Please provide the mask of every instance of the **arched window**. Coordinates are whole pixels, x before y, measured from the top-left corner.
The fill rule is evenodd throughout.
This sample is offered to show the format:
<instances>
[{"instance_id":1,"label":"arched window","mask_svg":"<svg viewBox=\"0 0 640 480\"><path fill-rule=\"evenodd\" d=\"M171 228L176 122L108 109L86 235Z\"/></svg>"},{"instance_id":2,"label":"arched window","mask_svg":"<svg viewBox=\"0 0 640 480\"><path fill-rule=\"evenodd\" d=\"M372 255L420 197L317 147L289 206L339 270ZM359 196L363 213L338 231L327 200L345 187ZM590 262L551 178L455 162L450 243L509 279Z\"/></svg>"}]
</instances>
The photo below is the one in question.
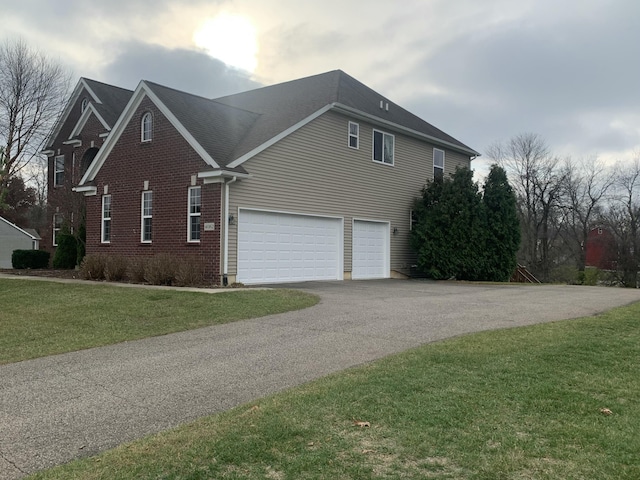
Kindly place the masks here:
<instances>
[{"instance_id":1,"label":"arched window","mask_svg":"<svg viewBox=\"0 0 640 480\"><path fill-rule=\"evenodd\" d=\"M81 107L81 112L83 113L86 109L88 105L88 101L87 98L85 98L82 100Z\"/></svg>"},{"instance_id":2,"label":"arched window","mask_svg":"<svg viewBox=\"0 0 640 480\"><path fill-rule=\"evenodd\" d=\"M141 142L147 142L151 141L152 137L152 116L150 112L148 112L143 115L141 123Z\"/></svg>"}]
</instances>

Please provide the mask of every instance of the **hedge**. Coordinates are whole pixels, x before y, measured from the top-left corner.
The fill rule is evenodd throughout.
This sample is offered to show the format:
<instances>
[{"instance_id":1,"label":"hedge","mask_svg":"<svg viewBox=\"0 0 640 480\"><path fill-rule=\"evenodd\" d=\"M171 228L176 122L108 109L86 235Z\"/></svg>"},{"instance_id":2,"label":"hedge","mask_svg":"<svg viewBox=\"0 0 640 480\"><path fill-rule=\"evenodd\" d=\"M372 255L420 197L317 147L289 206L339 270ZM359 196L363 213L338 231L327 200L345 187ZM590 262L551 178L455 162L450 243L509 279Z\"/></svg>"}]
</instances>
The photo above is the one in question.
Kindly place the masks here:
<instances>
[{"instance_id":1,"label":"hedge","mask_svg":"<svg viewBox=\"0 0 640 480\"><path fill-rule=\"evenodd\" d=\"M12 266L16 269L36 269L47 268L49 263L50 253L42 250L14 250L12 253Z\"/></svg>"}]
</instances>

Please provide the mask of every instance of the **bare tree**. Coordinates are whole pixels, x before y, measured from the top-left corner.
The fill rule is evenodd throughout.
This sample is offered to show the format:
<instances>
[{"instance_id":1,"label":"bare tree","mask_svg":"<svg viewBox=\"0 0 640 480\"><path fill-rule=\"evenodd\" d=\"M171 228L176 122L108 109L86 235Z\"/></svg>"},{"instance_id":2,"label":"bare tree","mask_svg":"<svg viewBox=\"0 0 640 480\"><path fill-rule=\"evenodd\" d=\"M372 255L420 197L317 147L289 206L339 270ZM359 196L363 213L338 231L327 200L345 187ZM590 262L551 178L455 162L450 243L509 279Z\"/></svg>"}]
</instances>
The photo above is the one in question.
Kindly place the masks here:
<instances>
[{"instance_id":1,"label":"bare tree","mask_svg":"<svg viewBox=\"0 0 640 480\"><path fill-rule=\"evenodd\" d=\"M637 284L637 274L640 261L640 156L636 156L634 162L629 165L616 167L616 173L614 185L615 191L609 207L604 216L605 223L615 236L618 250L617 267L620 282L625 286L635 288Z\"/></svg>"},{"instance_id":2,"label":"bare tree","mask_svg":"<svg viewBox=\"0 0 640 480\"><path fill-rule=\"evenodd\" d=\"M571 159L565 161L564 170L565 174L562 195L561 209L563 213L562 222L562 232L580 271L584 271L586 260L586 244L589 231L595 226L607 195L615 180L613 169L607 168L596 156L577 162Z\"/></svg>"},{"instance_id":3,"label":"bare tree","mask_svg":"<svg viewBox=\"0 0 640 480\"><path fill-rule=\"evenodd\" d=\"M6 41L0 47L0 144L3 148L3 155L0 160L0 199L9 181L12 177L21 173L40 153L47 135L64 108L70 86L70 75L61 65L51 60L42 53L31 48L22 40Z\"/></svg>"},{"instance_id":4,"label":"bare tree","mask_svg":"<svg viewBox=\"0 0 640 480\"><path fill-rule=\"evenodd\" d=\"M520 258L544 281L548 281L553 260L552 250L559 231L557 227L557 212L564 179L566 174L559 159L551 154L544 140L537 134L525 133L514 136L506 142L493 143L487 150L487 156L506 170L518 200L518 207L522 230L521 251Z\"/></svg>"}]
</instances>

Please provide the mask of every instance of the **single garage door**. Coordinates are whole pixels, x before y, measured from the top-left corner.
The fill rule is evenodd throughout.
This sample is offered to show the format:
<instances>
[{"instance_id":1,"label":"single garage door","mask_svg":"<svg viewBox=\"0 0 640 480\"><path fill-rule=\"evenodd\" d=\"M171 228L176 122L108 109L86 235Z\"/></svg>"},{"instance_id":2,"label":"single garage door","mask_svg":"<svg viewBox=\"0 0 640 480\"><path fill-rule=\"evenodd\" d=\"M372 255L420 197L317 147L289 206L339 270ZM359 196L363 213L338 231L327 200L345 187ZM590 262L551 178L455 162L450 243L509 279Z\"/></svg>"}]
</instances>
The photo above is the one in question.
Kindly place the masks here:
<instances>
[{"instance_id":1,"label":"single garage door","mask_svg":"<svg viewBox=\"0 0 640 480\"><path fill-rule=\"evenodd\" d=\"M359 220L354 220L353 225L352 277L354 279L388 278L390 273L389 223Z\"/></svg>"},{"instance_id":2,"label":"single garage door","mask_svg":"<svg viewBox=\"0 0 640 480\"><path fill-rule=\"evenodd\" d=\"M316 280L337 280L342 279L343 266L342 257L343 220L336 218L269 212L241 209L239 213L238 226L238 281L246 284L269 283Z\"/></svg>"}]
</instances>

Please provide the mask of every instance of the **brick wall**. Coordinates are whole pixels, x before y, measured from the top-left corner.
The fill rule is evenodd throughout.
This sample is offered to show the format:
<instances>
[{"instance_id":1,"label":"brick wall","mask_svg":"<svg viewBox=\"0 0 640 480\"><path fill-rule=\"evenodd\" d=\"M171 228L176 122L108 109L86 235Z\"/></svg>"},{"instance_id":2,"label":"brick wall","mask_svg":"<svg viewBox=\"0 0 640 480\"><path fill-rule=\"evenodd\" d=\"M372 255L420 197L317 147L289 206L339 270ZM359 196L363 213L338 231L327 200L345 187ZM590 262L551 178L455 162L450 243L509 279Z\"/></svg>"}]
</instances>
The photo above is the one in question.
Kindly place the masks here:
<instances>
[{"instance_id":1,"label":"brick wall","mask_svg":"<svg viewBox=\"0 0 640 480\"><path fill-rule=\"evenodd\" d=\"M200 243L187 243L187 227L188 189L192 184L192 177L208 166L149 99L145 98L122 133L96 177L97 195L86 198L87 218L87 254L98 253L133 256L149 256L161 253L169 253L178 257L197 257L203 264L207 280L219 284L221 272L220 259L222 203L223 190L220 184L204 184L197 178L195 184L202 187L201 238ZM153 191L153 234L151 243L141 243L141 200L145 182L148 181L148 190ZM101 243L101 209L105 186L112 202L111 239L109 244ZM141 142L141 118L146 111L153 114L153 133L151 142ZM204 231L204 223L214 223L216 228L212 231Z\"/></svg>"},{"instance_id":2,"label":"brick wall","mask_svg":"<svg viewBox=\"0 0 640 480\"><path fill-rule=\"evenodd\" d=\"M69 225L75 230L80 222L81 212L84 202L83 196L72 191L73 186L77 185L84 172L82 162L84 156L90 151L94 152L102 146L104 139L99 136L107 131L100 121L92 114L80 134L82 145L78 147L65 144L81 116L81 103L84 98L91 100L90 94L83 90L74 104L53 145L54 155L48 158L48 198L47 227L44 232L40 232L42 239L40 243L42 249L49 251L53 255L54 251L52 222L54 213L62 214ZM54 186L54 161L56 155L65 155L64 185L60 186Z\"/></svg>"}]
</instances>

